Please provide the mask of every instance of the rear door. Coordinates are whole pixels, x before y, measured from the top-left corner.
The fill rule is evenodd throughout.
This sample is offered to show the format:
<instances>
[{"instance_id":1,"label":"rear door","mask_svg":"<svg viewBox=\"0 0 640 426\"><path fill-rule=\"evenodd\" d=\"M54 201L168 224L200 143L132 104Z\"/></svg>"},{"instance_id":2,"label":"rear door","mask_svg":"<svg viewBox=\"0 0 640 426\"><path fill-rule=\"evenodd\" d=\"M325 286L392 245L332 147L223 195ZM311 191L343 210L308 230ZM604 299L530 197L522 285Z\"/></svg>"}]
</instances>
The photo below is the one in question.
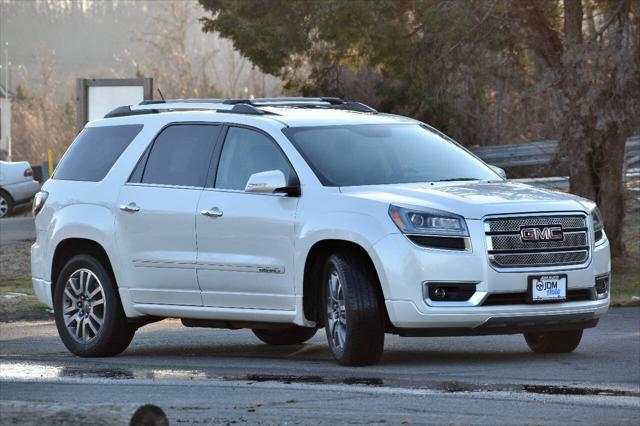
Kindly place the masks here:
<instances>
[{"instance_id":1,"label":"rear door","mask_svg":"<svg viewBox=\"0 0 640 426\"><path fill-rule=\"evenodd\" d=\"M214 147L220 131L220 126L204 124L175 124L165 128L160 132L135 169L128 183L123 186L119 198L118 234L119 244L127 263L127 281L133 301L139 303L190 305L203 305L196 275L196 259L197 255L195 225L196 208L207 177Z\"/></svg>"},{"instance_id":2,"label":"rear door","mask_svg":"<svg viewBox=\"0 0 640 426\"><path fill-rule=\"evenodd\" d=\"M295 308L293 267L295 218L299 198L276 194L247 193L243 190L251 174L273 170L281 170L287 177L295 172L284 154L274 140L264 133L254 129L233 126L228 128L217 168L214 187L205 189L201 196L196 217L198 249L198 277L205 306L262 309L291 310Z\"/></svg>"}]
</instances>

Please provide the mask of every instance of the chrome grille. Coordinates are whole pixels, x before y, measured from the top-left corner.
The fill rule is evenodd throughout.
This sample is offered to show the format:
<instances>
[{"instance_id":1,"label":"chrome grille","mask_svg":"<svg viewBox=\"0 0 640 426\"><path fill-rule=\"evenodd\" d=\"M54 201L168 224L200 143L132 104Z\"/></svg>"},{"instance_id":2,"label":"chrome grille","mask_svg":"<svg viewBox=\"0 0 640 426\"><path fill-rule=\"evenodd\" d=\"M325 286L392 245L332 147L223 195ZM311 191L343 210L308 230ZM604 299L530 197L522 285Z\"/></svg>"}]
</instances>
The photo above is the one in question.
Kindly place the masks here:
<instances>
[{"instance_id":1,"label":"chrome grille","mask_svg":"<svg viewBox=\"0 0 640 426\"><path fill-rule=\"evenodd\" d=\"M514 250L521 249L526 250L532 248L532 242L523 242L519 235L493 235L489 237L491 244L489 247L490 250ZM583 231L576 232L565 232L563 241L541 241L534 243L536 248L549 248L572 247L580 247L587 246L587 234Z\"/></svg>"},{"instance_id":2,"label":"chrome grille","mask_svg":"<svg viewBox=\"0 0 640 426\"><path fill-rule=\"evenodd\" d=\"M490 219L485 222L489 224L489 231L494 232L512 232L519 233L521 227L532 226L542 226L559 225L563 227L563 229L578 228L582 228L586 227L586 218L583 216L541 216L539 217L525 217L497 219Z\"/></svg>"},{"instance_id":3,"label":"chrome grille","mask_svg":"<svg viewBox=\"0 0 640 426\"><path fill-rule=\"evenodd\" d=\"M582 264L589 260L589 243L586 216L578 215L559 216L512 217L489 219L485 221L485 228L488 253L490 262L495 266L503 268L556 266ZM552 226L559 226L563 227L563 239L555 241L550 240L538 241L522 241L520 234L521 227Z\"/></svg>"},{"instance_id":4,"label":"chrome grille","mask_svg":"<svg viewBox=\"0 0 640 426\"><path fill-rule=\"evenodd\" d=\"M562 252L536 253L530 254L519 254L493 255L493 260L495 264L502 267L521 266L564 265L577 264L585 262L588 256L588 250L582 250L584 251Z\"/></svg>"}]
</instances>

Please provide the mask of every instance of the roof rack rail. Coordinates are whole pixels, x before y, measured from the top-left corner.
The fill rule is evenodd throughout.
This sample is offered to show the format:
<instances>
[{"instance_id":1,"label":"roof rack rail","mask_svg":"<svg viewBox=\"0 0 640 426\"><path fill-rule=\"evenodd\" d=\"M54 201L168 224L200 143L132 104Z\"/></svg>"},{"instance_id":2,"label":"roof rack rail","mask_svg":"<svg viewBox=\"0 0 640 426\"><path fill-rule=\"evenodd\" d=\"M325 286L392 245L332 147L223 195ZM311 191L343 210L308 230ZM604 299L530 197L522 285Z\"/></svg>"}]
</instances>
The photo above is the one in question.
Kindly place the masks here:
<instances>
[{"instance_id":1,"label":"roof rack rail","mask_svg":"<svg viewBox=\"0 0 640 426\"><path fill-rule=\"evenodd\" d=\"M138 115L147 114L158 113L162 111L183 111L206 110L220 112L259 115L264 115L267 113L259 109L254 106L246 104L235 104L233 105L220 103L185 100L170 101L144 101L136 105L118 107L104 116L104 118L109 118Z\"/></svg>"},{"instance_id":2,"label":"roof rack rail","mask_svg":"<svg viewBox=\"0 0 640 426\"><path fill-rule=\"evenodd\" d=\"M126 106L121 106L106 114L104 118L108 118L157 113L162 111L191 110L208 110L220 112L257 115L276 114L259 109L259 107L273 107L282 106L306 108L333 108L368 113L378 113L375 109L358 102L349 102L337 97L282 97L278 98L258 98L250 99L246 98L230 99L185 99L163 100L151 100L143 101L136 105Z\"/></svg>"}]
</instances>

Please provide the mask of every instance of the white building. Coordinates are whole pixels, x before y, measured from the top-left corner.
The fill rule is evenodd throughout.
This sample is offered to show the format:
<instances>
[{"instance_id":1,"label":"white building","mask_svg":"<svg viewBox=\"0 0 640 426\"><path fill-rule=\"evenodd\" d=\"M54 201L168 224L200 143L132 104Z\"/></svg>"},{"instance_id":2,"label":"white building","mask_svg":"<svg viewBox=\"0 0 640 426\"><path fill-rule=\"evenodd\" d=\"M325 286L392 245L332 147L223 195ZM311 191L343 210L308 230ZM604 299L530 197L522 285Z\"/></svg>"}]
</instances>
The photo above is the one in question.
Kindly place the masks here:
<instances>
[{"instance_id":1,"label":"white building","mask_svg":"<svg viewBox=\"0 0 640 426\"><path fill-rule=\"evenodd\" d=\"M13 96L4 86L0 85L0 160L7 160L9 156L11 143L10 144L11 136L11 100Z\"/></svg>"}]
</instances>

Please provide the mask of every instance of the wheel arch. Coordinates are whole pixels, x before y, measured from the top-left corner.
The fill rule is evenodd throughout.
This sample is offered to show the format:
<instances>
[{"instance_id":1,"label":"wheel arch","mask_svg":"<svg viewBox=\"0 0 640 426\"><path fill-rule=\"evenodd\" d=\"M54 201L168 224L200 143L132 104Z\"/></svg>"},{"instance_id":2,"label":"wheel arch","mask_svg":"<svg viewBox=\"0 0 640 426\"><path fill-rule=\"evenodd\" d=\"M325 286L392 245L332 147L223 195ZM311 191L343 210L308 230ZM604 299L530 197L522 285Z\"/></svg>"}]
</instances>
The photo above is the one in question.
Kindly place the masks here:
<instances>
[{"instance_id":1,"label":"wheel arch","mask_svg":"<svg viewBox=\"0 0 640 426\"><path fill-rule=\"evenodd\" d=\"M379 276L372 258L364 247L359 244L352 241L340 239L326 239L315 242L308 252L305 261L303 277L303 315L306 320L321 324L322 320L319 309L319 302L321 298L321 279L322 269L328 257L332 254L347 251L355 255L364 263L367 270L370 273L383 310L385 315L385 322L389 324L388 315L384 301L384 296Z\"/></svg>"},{"instance_id":2,"label":"wheel arch","mask_svg":"<svg viewBox=\"0 0 640 426\"><path fill-rule=\"evenodd\" d=\"M74 256L83 254L93 256L101 262L107 270L117 287L117 281L115 278L111 260L104 247L97 241L85 238L68 238L61 241L57 244L52 258L51 269L51 277L52 295L55 294L55 289L59 275L67 262Z\"/></svg>"}]
</instances>

